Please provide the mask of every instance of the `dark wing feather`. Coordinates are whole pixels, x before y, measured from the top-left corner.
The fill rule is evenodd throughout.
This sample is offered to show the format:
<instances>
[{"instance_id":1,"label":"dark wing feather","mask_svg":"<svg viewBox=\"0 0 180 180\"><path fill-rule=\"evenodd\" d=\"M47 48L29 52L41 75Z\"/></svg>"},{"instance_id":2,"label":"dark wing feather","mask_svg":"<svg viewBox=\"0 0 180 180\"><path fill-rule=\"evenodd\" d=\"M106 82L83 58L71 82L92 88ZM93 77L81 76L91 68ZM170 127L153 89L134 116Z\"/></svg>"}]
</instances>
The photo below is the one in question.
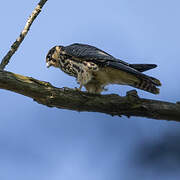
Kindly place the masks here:
<instances>
[{"instance_id":1,"label":"dark wing feather","mask_svg":"<svg viewBox=\"0 0 180 180\"><path fill-rule=\"evenodd\" d=\"M92 60L114 60L115 58L109 54L93 46L91 46L89 45L76 43L65 47L63 48L65 48L65 52L69 55L73 56L77 58L81 58L87 60L85 61Z\"/></svg>"},{"instance_id":2,"label":"dark wing feather","mask_svg":"<svg viewBox=\"0 0 180 180\"><path fill-rule=\"evenodd\" d=\"M157 65L155 64L130 64L129 66L141 72L143 72L157 67Z\"/></svg>"},{"instance_id":3,"label":"dark wing feather","mask_svg":"<svg viewBox=\"0 0 180 180\"><path fill-rule=\"evenodd\" d=\"M135 69L131 67L130 66L129 64L121 60L115 58L111 55L93 46L91 46L89 45L76 43L65 47L64 48L66 54L82 60L88 61L92 61L95 63L100 64L100 63L105 66L107 66L124 71L134 75L142 79L142 78L148 80L154 84L156 84L151 78Z\"/></svg>"},{"instance_id":4,"label":"dark wing feather","mask_svg":"<svg viewBox=\"0 0 180 180\"><path fill-rule=\"evenodd\" d=\"M126 65L129 66L129 64L119 59L117 59L111 55L104 51L93 46L85 44L76 43L65 47L64 48L64 49L67 54L83 60L90 61L102 62L111 61L121 63Z\"/></svg>"}]
</instances>

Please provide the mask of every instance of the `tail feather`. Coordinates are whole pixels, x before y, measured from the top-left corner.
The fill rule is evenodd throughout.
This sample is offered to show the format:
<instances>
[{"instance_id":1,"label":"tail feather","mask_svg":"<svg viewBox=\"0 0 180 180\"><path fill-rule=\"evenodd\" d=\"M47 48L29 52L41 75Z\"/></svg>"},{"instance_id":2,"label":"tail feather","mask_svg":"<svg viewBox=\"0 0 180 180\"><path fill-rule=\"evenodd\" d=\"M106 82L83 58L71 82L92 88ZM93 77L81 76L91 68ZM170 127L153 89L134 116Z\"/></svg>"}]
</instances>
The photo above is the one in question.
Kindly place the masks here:
<instances>
[{"instance_id":1,"label":"tail feather","mask_svg":"<svg viewBox=\"0 0 180 180\"><path fill-rule=\"evenodd\" d=\"M157 65L155 64L130 64L129 66L139 71L139 72L143 72L157 67Z\"/></svg>"},{"instance_id":2,"label":"tail feather","mask_svg":"<svg viewBox=\"0 0 180 180\"><path fill-rule=\"evenodd\" d=\"M144 78L140 79L139 80L138 84L137 81L134 85L136 88L147 91L154 94L158 94L160 93L160 89L155 86L161 86L161 82L157 79L153 77L149 76L146 77L148 78ZM130 66L135 69L141 72L143 72L157 67L157 65L153 64L131 64Z\"/></svg>"},{"instance_id":3,"label":"tail feather","mask_svg":"<svg viewBox=\"0 0 180 180\"><path fill-rule=\"evenodd\" d=\"M162 85L160 81L161 80L159 80L155 78L150 76L149 78L151 79L156 86L161 86Z\"/></svg>"},{"instance_id":4,"label":"tail feather","mask_svg":"<svg viewBox=\"0 0 180 180\"><path fill-rule=\"evenodd\" d=\"M135 82L134 84L134 88L135 87L142 90L147 91L154 94L159 94L160 91L159 88L156 87L156 84L153 83L153 81L146 79L140 79L139 82Z\"/></svg>"},{"instance_id":5,"label":"tail feather","mask_svg":"<svg viewBox=\"0 0 180 180\"><path fill-rule=\"evenodd\" d=\"M157 65L153 64L130 64L126 65L125 63L119 63L112 61L108 61L107 64L107 66L113 68L111 69L118 70L119 70L119 76L116 73L118 72L116 71L115 72L115 76L112 77L118 77L120 78L119 84L126 84L137 88L142 90L147 91L154 94L159 94L160 89L155 86L161 86L161 82L157 79L153 77L151 77L142 73L141 72L157 67ZM114 81L115 78L113 78L113 79L113 83L118 81Z\"/></svg>"}]
</instances>

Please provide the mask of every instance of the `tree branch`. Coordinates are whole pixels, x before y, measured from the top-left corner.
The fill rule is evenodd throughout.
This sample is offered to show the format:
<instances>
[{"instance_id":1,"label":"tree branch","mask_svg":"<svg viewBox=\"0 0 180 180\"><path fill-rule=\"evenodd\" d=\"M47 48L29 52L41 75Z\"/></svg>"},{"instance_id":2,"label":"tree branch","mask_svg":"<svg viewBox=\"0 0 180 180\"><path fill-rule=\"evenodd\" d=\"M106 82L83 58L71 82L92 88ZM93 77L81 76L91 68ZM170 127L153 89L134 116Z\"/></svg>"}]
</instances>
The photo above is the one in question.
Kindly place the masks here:
<instances>
[{"instance_id":1,"label":"tree branch","mask_svg":"<svg viewBox=\"0 0 180 180\"><path fill-rule=\"evenodd\" d=\"M12 91L29 97L33 99L37 102L41 104L45 105L49 107L53 107L78 111L84 111L105 113L111 115L117 115L119 116L124 115L129 117L132 116L137 116L165 120L172 120L180 122L180 103L172 103L154 100L146 99L139 98L135 90L128 92L126 96L122 97L115 94L107 95L99 95L91 94L84 92L79 92L79 91L67 88L57 88L53 86L48 82L40 81L31 77L24 76L5 71L0 70L0 88Z\"/></svg>"},{"instance_id":2,"label":"tree branch","mask_svg":"<svg viewBox=\"0 0 180 180\"><path fill-rule=\"evenodd\" d=\"M2 60L1 64L0 65L0 69L4 69L7 64L8 64L10 59L17 50L20 45L24 39L28 32L33 22L38 15L41 11L42 8L47 1L48 0L40 0L40 1L28 19L26 24L24 28L17 39L16 40L12 45L11 48L8 52L4 57Z\"/></svg>"}]
</instances>

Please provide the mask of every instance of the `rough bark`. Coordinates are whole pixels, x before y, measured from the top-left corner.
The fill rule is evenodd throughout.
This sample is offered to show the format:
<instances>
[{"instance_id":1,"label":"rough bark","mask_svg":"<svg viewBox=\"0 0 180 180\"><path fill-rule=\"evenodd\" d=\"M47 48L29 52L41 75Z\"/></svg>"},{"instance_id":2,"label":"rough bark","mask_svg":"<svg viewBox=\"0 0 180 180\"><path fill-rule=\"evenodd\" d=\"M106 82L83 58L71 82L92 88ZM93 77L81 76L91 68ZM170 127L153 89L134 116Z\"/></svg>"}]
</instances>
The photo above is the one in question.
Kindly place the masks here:
<instances>
[{"instance_id":1,"label":"rough bark","mask_svg":"<svg viewBox=\"0 0 180 180\"><path fill-rule=\"evenodd\" d=\"M137 116L150 118L155 119L180 121L180 103L172 103L154 100L147 99L143 99L138 96L135 90L128 92L126 96L122 97L115 94L105 95L99 95L91 94L84 92L79 92L79 91L67 88L59 88L52 86L49 82L40 81L31 77L24 76L5 71L0 70L0 88L12 91L29 97L33 99L37 102L46 106L72 110L79 111L99 112L111 115L117 115L119 116L124 115L129 117L132 116Z\"/></svg>"}]
</instances>

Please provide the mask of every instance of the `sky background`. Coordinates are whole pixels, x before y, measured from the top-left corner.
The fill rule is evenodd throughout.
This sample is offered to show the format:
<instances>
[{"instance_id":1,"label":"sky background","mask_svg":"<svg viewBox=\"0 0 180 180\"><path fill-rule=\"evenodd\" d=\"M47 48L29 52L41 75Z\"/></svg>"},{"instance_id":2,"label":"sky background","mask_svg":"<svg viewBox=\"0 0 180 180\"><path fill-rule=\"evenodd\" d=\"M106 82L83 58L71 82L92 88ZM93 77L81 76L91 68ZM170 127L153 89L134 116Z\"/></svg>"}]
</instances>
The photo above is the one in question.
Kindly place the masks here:
<instances>
[{"instance_id":1,"label":"sky background","mask_svg":"<svg viewBox=\"0 0 180 180\"><path fill-rule=\"evenodd\" d=\"M180 146L180 124L175 122L159 121L144 118L134 117L129 119L125 117L113 117L98 113L78 112L47 107L36 103L30 98L8 91L0 90L0 180L7 180L50 180L76 180L117 180L121 179L126 180L138 179L147 180L155 179L160 180L175 180L180 178ZM27 36L5 70L50 82L57 87L77 87L75 79L66 75L58 69L52 68L47 69L45 65L45 57L49 49L56 45L68 45L76 42L90 44L110 53L114 56L130 63L154 63L159 66L155 69L146 73L160 79L162 83L160 95L155 95L139 90L138 93L140 97L173 102L180 101L180 84L179 80L180 54L180 27L179 23L180 11L179 12L180 2L176 0L169 1L157 0L146 1L142 0L97 0L86 1L80 0L55 1L49 0L33 24ZM39 1L33 0L19 1L2 1L0 8L1 27L0 32L0 59L4 56L23 28L28 17ZM109 91L105 94L115 93L122 95L133 88L114 85L108 87Z\"/></svg>"}]
</instances>

